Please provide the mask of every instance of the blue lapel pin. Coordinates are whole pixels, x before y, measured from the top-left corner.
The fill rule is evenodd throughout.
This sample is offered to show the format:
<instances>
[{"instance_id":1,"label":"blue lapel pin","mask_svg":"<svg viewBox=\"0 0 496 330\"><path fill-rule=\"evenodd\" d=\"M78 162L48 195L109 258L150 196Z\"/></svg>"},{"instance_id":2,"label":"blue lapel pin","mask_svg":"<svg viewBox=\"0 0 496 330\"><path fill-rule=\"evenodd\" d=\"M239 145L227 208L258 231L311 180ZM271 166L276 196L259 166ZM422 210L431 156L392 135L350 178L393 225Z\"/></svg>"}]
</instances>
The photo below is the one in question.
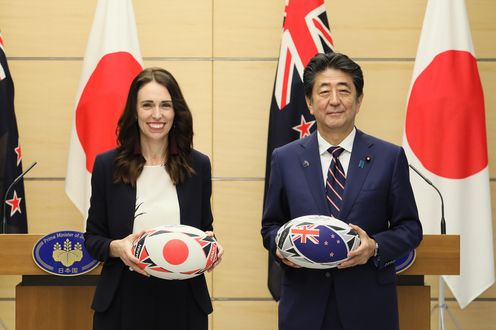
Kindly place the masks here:
<instances>
[{"instance_id":1,"label":"blue lapel pin","mask_svg":"<svg viewBox=\"0 0 496 330\"><path fill-rule=\"evenodd\" d=\"M358 167L360 168L364 168L365 164L365 162L369 163L372 159L372 157L370 156L365 156L363 160L362 158L359 162Z\"/></svg>"}]
</instances>

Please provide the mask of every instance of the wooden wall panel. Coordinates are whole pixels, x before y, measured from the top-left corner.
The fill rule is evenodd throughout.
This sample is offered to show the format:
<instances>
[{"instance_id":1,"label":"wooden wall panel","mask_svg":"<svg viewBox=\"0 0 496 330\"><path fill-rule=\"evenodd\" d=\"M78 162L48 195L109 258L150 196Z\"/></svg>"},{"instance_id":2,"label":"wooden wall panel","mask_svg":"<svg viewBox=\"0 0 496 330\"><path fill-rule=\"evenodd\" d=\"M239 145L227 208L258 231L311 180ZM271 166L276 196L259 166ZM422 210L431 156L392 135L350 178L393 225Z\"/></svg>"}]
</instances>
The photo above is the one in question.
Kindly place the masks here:
<instances>
[{"instance_id":1,"label":"wooden wall panel","mask_svg":"<svg viewBox=\"0 0 496 330\"><path fill-rule=\"evenodd\" d=\"M354 2L353 7L346 0L326 0L328 15L336 49L353 57L368 58L394 58L405 57L410 58L415 57L419 35L425 9L426 0L403 0L392 3L386 0L374 1L359 0Z\"/></svg>"},{"instance_id":2,"label":"wooden wall panel","mask_svg":"<svg viewBox=\"0 0 496 330\"><path fill-rule=\"evenodd\" d=\"M399 62L370 62L364 61L359 63L364 73L364 95L363 102L358 115L356 125L360 129L370 134L401 146L403 133L406 109L407 98L413 65L411 63Z\"/></svg>"},{"instance_id":3,"label":"wooden wall panel","mask_svg":"<svg viewBox=\"0 0 496 330\"><path fill-rule=\"evenodd\" d=\"M17 285L21 280L21 276L13 275L0 275L0 299L13 298L14 298L15 294L15 285Z\"/></svg>"},{"instance_id":4,"label":"wooden wall panel","mask_svg":"<svg viewBox=\"0 0 496 330\"><path fill-rule=\"evenodd\" d=\"M352 7L347 0L325 0L327 12L336 50L361 58L415 58L427 0L405 0L395 1L393 6L389 0L370 1L364 0L354 1ZM240 3L224 0L214 0L214 56L223 57L237 56L244 57L248 56L277 57L281 38L284 2L280 0L276 1L264 1L260 0ZM496 9L496 3L486 0L468 0L467 7L477 57L493 57L496 51L496 46L487 40L493 40L495 36L494 29L496 24L492 14Z\"/></svg>"},{"instance_id":5,"label":"wooden wall panel","mask_svg":"<svg viewBox=\"0 0 496 330\"><path fill-rule=\"evenodd\" d=\"M337 50L360 58L415 58L427 1L425 0L405 0L395 1L394 4L387 0L372 1L362 0L354 1L351 8L348 0L326 0L328 16L335 44ZM496 3L488 0L467 0L467 10L471 27L476 55L480 57L493 57L496 52L496 45L487 40L494 40L496 23L493 14L496 10Z\"/></svg>"},{"instance_id":6,"label":"wooden wall panel","mask_svg":"<svg viewBox=\"0 0 496 330\"><path fill-rule=\"evenodd\" d=\"M214 14L213 18L214 36L214 57L278 57L284 14L284 9L285 1L281 0L274 0L270 1L264 0L241 1L219 0L213 0L214 4Z\"/></svg>"},{"instance_id":7,"label":"wooden wall panel","mask_svg":"<svg viewBox=\"0 0 496 330\"><path fill-rule=\"evenodd\" d=\"M97 0L84 1L70 0L59 0L47 2L32 0L17 1L13 0L0 0L0 26L8 51L8 57L80 57L84 54Z\"/></svg>"},{"instance_id":8,"label":"wooden wall panel","mask_svg":"<svg viewBox=\"0 0 496 330\"><path fill-rule=\"evenodd\" d=\"M20 2L3 0L0 3L0 22L2 22L2 32L8 42L10 56L38 56L61 57L83 57L96 7L96 1L68 1L58 0L47 3L30 0ZM198 57L212 56L212 5L210 1L197 0L189 1L174 0L170 1L155 1L146 5L134 2L135 16L142 54L149 56L164 56L175 57L179 56Z\"/></svg>"},{"instance_id":9,"label":"wooden wall panel","mask_svg":"<svg viewBox=\"0 0 496 330\"><path fill-rule=\"evenodd\" d=\"M68 230L83 231L85 221L79 212L69 199L65 193L65 181L25 181L28 221L28 229L30 234L47 234L55 231Z\"/></svg>"},{"instance_id":10,"label":"wooden wall panel","mask_svg":"<svg viewBox=\"0 0 496 330\"><path fill-rule=\"evenodd\" d=\"M214 301L213 325L213 329L218 330L230 330L234 329L239 330L251 330L255 329L260 330L272 330L277 329L277 303L272 301Z\"/></svg>"},{"instance_id":11,"label":"wooden wall panel","mask_svg":"<svg viewBox=\"0 0 496 330\"><path fill-rule=\"evenodd\" d=\"M154 0L145 2L139 1L133 1L142 56L161 57L212 57L212 1L198 0L182 1L184 0L174 0L162 1Z\"/></svg>"},{"instance_id":12,"label":"wooden wall panel","mask_svg":"<svg viewBox=\"0 0 496 330\"><path fill-rule=\"evenodd\" d=\"M269 298L270 294L267 288L267 252L263 247L260 233L263 191L263 181L240 181L236 182L224 181L214 182L214 214L215 218L214 225L216 234L226 251L221 264L214 272L213 283L213 298L237 297L262 298Z\"/></svg>"},{"instance_id":13,"label":"wooden wall panel","mask_svg":"<svg viewBox=\"0 0 496 330\"><path fill-rule=\"evenodd\" d=\"M23 155L23 164L25 168L35 160L38 164L29 175L39 177L64 177L66 172L67 154L75 101L75 96L81 70L81 63L77 61L11 61L9 65L11 69L16 91L15 100L16 114Z\"/></svg>"},{"instance_id":14,"label":"wooden wall panel","mask_svg":"<svg viewBox=\"0 0 496 330\"><path fill-rule=\"evenodd\" d=\"M486 58L494 58L496 53L496 44L490 41L496 37L496 22L494 18L494 14L496 11L496 2L489 0L466 0L467 12L468 12L475 52L477 57Z\"/></svg>"},{"instance_id":15,"label":"wooden wall panel","mask_svg":"<svg viewBox=\"0 0 496 330\"><path fill-rule=\"evenodd\" d=\"M6 301L0 300L0 327L7 330L10 329L15 329L15 301Z\"/></svg>"},{"instance_id":16,"label":"wooden wall panel","mask_svg":"<svg viewBox=\"0 0 496 330\"><path fill-rule=\"evenodd\" d=\"M213 139L214 151L214 176L231 177L265 177L265 166L269 111L274 81L276 62L259 62L243 61L241 62L214 62L214 135Z\"/></svg>"},{"instance_id":17,"label":"wooden wall panel","mask_svg":"<svg viewBox=\"0 0 496 330\"><path fill-rule=\"evenodd\" d=\"M496 89L496 60L491 62L479 62L478 65L480 75L484 93L486 120L486 127L488 147L489 165L490 174L491 178L496 178L496 93L494 92ZM496 57L496 51L493 56Z\"/></svg>"}]
</instances>

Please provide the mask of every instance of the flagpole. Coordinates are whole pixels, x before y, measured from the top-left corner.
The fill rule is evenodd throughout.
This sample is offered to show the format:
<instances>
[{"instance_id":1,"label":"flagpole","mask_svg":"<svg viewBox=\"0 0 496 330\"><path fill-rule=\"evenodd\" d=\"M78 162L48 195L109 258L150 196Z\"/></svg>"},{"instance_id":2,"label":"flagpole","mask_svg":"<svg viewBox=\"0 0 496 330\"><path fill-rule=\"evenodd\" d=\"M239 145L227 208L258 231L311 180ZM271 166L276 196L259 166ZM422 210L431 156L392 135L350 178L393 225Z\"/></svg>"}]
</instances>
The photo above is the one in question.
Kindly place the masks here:
<instances>
[{"instance_id":1,"label":"flagpole","mask_svg":"<svg viewBox=\"0 0 496 330\"><path fill-rule=\"evenodd\" d=\"M439 281L438 305L439 309L438 318L439 329L442 330L446 329L445 328L444 313L445 308L447 307L445 301L445 291L444 284L445 284L442 276L440 276Z\"/></svg>"},{"instance_id":2,"label":"flagpole","mask_svg":"<svg viewBox=\"0 0 496 330\"><path fill-rule=\"evenodd\" d=\"M439 284L438 305L433 308L439 308L438 321L438 328L441 330L445 330L445 317L444 312L446 311L449 317L452 321L454 325L457 330L462 330L462 329L455 317L450 311L445 301L445 282L442 276L440 276Z\"/></svg>"}]
</instances>

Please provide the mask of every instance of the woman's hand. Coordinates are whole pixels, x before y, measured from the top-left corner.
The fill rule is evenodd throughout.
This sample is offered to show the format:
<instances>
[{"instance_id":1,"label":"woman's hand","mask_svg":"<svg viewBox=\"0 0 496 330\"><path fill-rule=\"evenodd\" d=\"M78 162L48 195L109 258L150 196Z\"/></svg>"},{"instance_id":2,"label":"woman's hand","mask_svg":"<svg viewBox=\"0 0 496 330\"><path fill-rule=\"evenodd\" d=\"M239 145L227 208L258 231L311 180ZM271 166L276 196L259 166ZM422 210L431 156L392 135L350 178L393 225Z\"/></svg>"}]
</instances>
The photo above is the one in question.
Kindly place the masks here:
<instances>
[{"instance_id":1,"label":"woman's hand","mask_svg":"<svg viewBox=\"0 0 496 330\"><path fill-rule=\"evenodd\" d=\"M207 231L205 232L209 237L213 237L217 242L217 259L207 270L207 272L210 272L221 262L223 253L224 253L224 250L222 246L217 240L214 233L211 231Z\"/></svg>"},{"instance_id":2,"label":"woman's hand","mask_svg":"<svg viewBox=\"0 0 496 330\"><path fill-rule=\"evenodd\" d=\"M120 258L126 266L128 266L131 271L134 271L148 277L151 276L143 270L138 266L140 260L132 254L132 248L133 242L141 236L145 231L141 231L137 233L131 234L124 238L119 240L113 240L110 244L110 256Z\"/></svg>"}]
</instances>

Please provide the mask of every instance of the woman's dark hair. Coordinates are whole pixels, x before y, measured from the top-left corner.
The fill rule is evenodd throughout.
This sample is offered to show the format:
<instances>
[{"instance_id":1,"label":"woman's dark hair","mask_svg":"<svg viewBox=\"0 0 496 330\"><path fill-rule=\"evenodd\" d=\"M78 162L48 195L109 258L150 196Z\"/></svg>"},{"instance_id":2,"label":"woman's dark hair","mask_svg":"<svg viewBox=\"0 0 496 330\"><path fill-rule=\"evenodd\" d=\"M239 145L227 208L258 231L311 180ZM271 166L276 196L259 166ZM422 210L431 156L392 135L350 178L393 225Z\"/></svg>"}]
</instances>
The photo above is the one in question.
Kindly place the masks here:
<instances>
[{"instance_id":1,"label":"woman's dark hair","mask_svg":"<svg viewBox=\"0 0 496 330\"><path fill-rule=\"evenodd\" d=\"M349 56L339 53L319 53L310 60L304 71L303 78L305 97L311 98L316 75L321 72L325 71L327 69L334 69L342 71L350 75L353 81L353 83L357 92L357 98L362 95L364 83L363 73L359 65L348 57Z\"/></svg>"},{"instance_id":2,"label":"woman's dark hair","mask_svg":"<svg viewBox=\"0 0 496 330\"><path fill-rule=\"evenodd\" d=\"M166 88L171 95L174 113L174 120L173 125L168 135L167 155L165 168L174 184L178 184L194 174L191 155L193 134L192 121L192 115L178 84L172 74L161 68L153 67L145 69L135 77L131 84L124 110L118 122L117 133L117 156L114 163L113 182L128 184L135 186L137 179L141 173L146 161L141 153L140 134L137 117L137 100L139 90L148 83L154 81Z\"/></svg>"}]
</instances>

